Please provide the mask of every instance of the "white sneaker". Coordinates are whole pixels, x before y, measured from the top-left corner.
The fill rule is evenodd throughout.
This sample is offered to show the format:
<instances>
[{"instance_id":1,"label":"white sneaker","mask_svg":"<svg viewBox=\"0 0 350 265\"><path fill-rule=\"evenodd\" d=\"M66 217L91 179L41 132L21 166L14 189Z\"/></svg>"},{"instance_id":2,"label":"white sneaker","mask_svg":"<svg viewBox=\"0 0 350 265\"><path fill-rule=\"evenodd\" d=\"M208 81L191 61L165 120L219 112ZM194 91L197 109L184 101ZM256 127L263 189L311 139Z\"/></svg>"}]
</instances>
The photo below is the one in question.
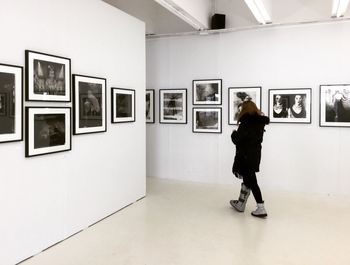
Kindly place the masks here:
<instances>
[{"instance_id":1,"label":"white sneaker","mask_svg":"<svg viewBox=\"0 0 350 265\"><path fill-rule=\"evenodd\" d=\"M264 206L264 203L258 203L257 205L257 209L251 213L253 216L263 218L267 217L267 213Z\"/></svg>"}]
</instances>

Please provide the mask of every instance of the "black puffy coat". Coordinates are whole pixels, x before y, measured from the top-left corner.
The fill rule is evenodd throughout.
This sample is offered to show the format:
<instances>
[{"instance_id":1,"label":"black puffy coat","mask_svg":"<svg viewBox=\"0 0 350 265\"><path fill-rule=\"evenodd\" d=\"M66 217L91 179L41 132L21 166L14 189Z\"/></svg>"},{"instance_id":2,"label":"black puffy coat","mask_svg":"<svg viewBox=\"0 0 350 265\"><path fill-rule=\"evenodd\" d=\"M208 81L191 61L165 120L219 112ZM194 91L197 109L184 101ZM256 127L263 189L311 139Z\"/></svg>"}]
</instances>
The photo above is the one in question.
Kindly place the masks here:
<instances>
[{"instance_id":1,"label":"black puffy coat","mask_svg":"<svg viewBox=\"0 0 350 265\"><path fill-rule=\"evenodd\" d=\"M261 157L261 151L265 124L269 124L269 117L263 116L256 114L245 114L240 118L240 123L238 129L233 131L231 135L232 142L236 145L236 154L234 160L233 168L232 169L233 173L238 173L242 175L248 172L259 172L259 168Z\"/></svg>"}]
</instances>

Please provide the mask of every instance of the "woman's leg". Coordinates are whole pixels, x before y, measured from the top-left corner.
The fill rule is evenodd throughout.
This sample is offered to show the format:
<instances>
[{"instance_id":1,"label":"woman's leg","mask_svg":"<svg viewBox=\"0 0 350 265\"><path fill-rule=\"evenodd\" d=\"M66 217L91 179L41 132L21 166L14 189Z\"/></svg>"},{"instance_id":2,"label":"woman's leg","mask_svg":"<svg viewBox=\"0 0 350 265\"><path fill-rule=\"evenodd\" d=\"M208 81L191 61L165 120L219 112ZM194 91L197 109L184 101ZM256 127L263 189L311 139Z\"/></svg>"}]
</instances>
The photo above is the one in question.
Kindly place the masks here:
<instances>
[{"instance_id":1,"label":"woman's leg","mask_svg":"<svg viewBox=\"0 0 350 265\"><path fill-rule=\"evenodd\" d=\"M257 203L263 203L263 201L261 191L258 185L256 176L255 172L251 172L243 174L243 182L246 187L250 188Z\"/></svg>"}]
</instances>

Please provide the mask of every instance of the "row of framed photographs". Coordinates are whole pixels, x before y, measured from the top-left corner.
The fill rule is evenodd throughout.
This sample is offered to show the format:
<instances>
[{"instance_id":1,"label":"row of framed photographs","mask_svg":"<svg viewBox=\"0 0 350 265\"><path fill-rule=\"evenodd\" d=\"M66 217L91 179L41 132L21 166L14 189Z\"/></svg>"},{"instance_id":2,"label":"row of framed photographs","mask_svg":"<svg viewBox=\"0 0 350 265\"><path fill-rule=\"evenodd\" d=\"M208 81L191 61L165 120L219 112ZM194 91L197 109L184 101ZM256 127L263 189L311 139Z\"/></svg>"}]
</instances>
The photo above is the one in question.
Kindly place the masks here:
<instances>
[{"instance_id":1,"label":"row of framed photographs","mask_svg":"<svg viewBox=\"0 0 350 265\"><path fill-rule=\"evenodd\" d=\"M106 78L95 77L73 74L73 118L71 123L71 107L27 107L25 115L26 143L26 157L71 150L71 135L107 132ZM71 102L71 80L70 59L26 50L25 54L26 60L26 101ZM23 141L23 66L0 64L0 143L18 141ZM135 122L135 90L111 87L111 123Z\"/></svg>"},{"instance_id":2,"label":"row of framed photographs","mask_svg":"<svg viewBox=\"0 0 350 265\"><path fill-rule=\"evenodd\" d=\"M268 113L271 123L311 123L311 118L312 92L311 88L294 88L292 89L269 89L268 94ZM350 127L350 84L343 84L341 85L321 85L319 101L320 109L320 127ZM187 124L187 89L159 89L159 123ZM237 118L239 114L242 103L248 100L254 101L260 110L261 108L261 99L262 87L230 87L228 90L228 124L233 125L237 124ZM149 88L146 92L146 119L147 123L155 123L155 90ZM193 123L198 122L194 118ZM217 124L221 123L218 118ZM194 85L193 93L196 90ZM221 89L219 92L221 99ZM202 87L205 85L201 82ZM193 81L198 83L198 80Z\"/></svg>"}]
</instances>

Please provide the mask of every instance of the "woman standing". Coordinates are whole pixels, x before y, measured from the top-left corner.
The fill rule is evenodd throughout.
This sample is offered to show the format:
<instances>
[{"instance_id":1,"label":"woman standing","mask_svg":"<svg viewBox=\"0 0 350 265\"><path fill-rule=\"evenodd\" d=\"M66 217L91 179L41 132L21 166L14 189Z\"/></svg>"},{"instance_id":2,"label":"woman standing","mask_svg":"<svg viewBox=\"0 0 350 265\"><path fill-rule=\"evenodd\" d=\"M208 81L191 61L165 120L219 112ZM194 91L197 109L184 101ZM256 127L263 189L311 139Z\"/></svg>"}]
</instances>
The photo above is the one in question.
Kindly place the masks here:
<instances>
[{"instance_id":1,"label":"woman standing","mask_svg":"<svg viewBox=\"0 0 350 265\"><path fill-rule=\"evenodd\" d=\"M239 128L233 131L231 135L232 142L236 145L236 153L232 170L237 178L244 179L241 188L240 195L238 200L231 200L230 203L237 211L244 212L247 201L251 190L252 192L257 204L257 209L251 213L252 215L258 217L268 217L264 207L264 203L260 189L257 182L256 172L259 172L259 168L261 157L261 151L265 124L269 124L269 118L263 115L261 111L257 107L254 102L250 101L242 102L242 109L239 115L238 120Z\"/></svg>"}]
</instances>

